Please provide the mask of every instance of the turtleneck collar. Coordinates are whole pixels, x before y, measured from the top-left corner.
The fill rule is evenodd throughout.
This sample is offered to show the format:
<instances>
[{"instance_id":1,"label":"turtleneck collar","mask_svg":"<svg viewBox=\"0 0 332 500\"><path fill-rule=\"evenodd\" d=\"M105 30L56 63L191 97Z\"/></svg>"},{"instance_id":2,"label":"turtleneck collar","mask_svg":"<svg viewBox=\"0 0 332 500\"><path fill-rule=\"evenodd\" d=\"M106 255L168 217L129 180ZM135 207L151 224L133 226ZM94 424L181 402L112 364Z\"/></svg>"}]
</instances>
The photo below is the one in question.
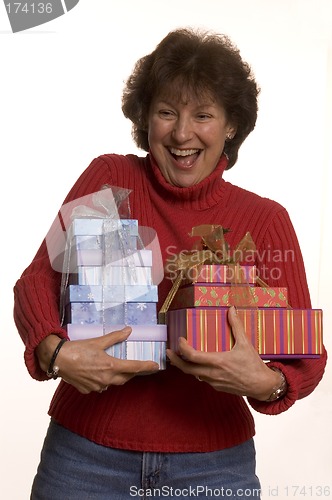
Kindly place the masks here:
<instances>
[{"instance_id":1,"label":"turtleneck collar","mask_svg":"<svg viewBox=\"0 0 332 500\"><path fill-rule=\"evenodd\" d=\"M158 194L171 204L176 205L180 208L195 210L205 210L215 205L220 202L224 195L225 183L222 177L228 163L227 157L223 154L213 172L207 177L197 184L189 187L179 187L168 183L159 168L153 156L150 152L147 158L150 169L153 185Z\"/></svg>"}]
</instances>

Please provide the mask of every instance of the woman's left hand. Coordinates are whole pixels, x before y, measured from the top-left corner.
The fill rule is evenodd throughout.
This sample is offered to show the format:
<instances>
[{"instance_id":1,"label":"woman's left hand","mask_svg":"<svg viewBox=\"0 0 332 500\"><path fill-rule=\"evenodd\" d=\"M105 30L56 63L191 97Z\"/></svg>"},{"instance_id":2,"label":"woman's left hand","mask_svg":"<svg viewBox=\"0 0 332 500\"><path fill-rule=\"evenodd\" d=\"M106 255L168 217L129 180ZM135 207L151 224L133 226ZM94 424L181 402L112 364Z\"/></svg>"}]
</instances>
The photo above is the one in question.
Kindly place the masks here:
<instances>
[{"instance_id":1,"label":"woman's left hand","mask_svg":"<svg viewBox=\"0 0 332 500\"><path fill-rule=\"evenodd\" d=\"M231 307L228 311L228 318L235 340L235 344L231 351L224 352L206 352L198 351L191 347L184 338L179 338L179 356L171 350L166 351L171 364L175 366L187 374L191 374L200 380L210 384L214 389L238 395L251 397L262 401L267 400L273 391L280 383L280 374L272 370L264 363L255 349L246 336L243 323L238 316L235 308Z\"/></svg>"}]
</instances>

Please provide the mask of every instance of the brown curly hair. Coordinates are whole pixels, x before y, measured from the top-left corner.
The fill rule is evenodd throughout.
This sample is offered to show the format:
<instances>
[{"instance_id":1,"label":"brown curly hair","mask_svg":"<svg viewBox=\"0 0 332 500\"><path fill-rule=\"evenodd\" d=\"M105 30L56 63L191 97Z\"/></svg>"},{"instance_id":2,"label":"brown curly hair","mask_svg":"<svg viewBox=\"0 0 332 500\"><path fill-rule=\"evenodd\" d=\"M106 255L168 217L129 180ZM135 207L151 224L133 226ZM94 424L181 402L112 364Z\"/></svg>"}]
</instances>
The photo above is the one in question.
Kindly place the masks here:
<instances>
[{"instance_id":1,"label":"brown curly hair","mask_svg":"<svg viewBox=\"0 0 332 500\"><path fill-rule=\"evenodd\" d=\"M148 118L150 106L154 97L166 93L182 97L187 92L193 92L197 97L208 94L212 96L224 109L228 120L237 131L232 140L226 140L224 151L229 159L228 168L232 167L237 161L239 148L245 139L254 128L256 123L258 106L257 101L259 89L249 66L241 57L240 53L227 36L186 28L172 31L159 43L154 51L138 60L131 75L126 82L122 98L122 110L125 116L133 122L132 135L137 146L145 151L149 151L148 134Z\"/></svg>"}]
</instances>

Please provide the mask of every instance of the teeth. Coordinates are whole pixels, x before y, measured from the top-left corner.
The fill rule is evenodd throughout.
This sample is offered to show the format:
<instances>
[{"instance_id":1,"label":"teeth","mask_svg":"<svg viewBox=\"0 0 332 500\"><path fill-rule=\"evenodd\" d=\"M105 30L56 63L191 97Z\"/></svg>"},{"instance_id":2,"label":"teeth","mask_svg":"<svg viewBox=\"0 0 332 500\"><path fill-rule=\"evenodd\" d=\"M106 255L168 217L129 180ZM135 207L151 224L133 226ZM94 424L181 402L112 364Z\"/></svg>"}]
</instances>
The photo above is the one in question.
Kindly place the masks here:
<instances>
[{"instance_id":1,"label":"teeth","mask_svg":"<svg viewBox=\"0 0 332 500\"><path fill-rule=\"evenodd\" d=\"M195 154L199 152L199 149L195 149L181 150L173 148L170 148L170 152L173 154L177 156L181 156L183 157Z\"/></svg>"}]
</instances>

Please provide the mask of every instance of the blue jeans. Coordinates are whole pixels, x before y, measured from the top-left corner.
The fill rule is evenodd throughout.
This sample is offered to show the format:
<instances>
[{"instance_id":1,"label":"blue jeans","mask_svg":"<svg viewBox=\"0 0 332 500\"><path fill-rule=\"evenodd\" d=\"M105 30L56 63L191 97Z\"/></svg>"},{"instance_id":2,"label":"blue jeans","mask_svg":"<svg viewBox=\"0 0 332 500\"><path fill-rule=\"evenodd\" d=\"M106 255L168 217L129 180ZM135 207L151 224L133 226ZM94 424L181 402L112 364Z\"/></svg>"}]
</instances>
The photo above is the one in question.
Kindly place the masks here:
<instances>
[{"instance_id":1,"label":"blue jeans","mask_svg":"<svg viewBox=\"0 0 332 500\"><path fill-rule=\"evenodd\" d=\"M71 432L52 421L45 440L37 473L32 487L31 500L124 500L136 498L141 499L152 498L156 499L171 498L183 499L194 498L233 498L231 500L260 499L260 484L255 472L255 452L253 439L235 447L219 451L204 453L157 453L130 451L105 447L97 444Z\"/></svg>"}]
</instances>

